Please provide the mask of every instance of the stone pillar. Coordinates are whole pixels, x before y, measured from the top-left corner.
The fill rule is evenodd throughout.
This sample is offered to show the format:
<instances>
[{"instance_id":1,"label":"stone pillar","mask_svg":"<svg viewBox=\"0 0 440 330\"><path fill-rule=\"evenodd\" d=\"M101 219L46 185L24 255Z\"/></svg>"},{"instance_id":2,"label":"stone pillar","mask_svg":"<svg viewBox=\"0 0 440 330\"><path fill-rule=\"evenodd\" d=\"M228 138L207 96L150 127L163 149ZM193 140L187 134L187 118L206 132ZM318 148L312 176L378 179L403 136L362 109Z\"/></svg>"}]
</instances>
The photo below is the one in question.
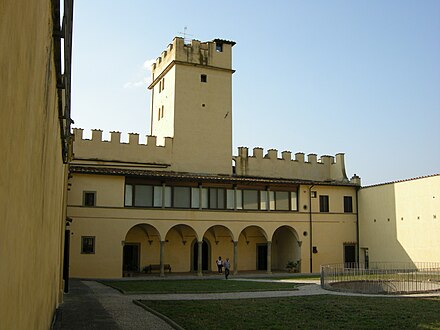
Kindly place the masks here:
<instances>
[{"instance_id":1,"label":"stone pillar","mask_svg":"<svg viewBox=\"0 0 440 330\"><path fill-rule=\"evenodd\" d=\"M160 240L160 276L163 277L164 277L164 249L165 241Z\"/></svg>"},{"instance_id":2,"label":"stone pillar","mask_svg":"<svg viewBox=\"0 0 440 330\"><path fill-rule=\"evenodd\" d=\"M233 244L234 244L233 253L233 273L235 276L238 272L238 266L237 268L238 262L238 241L234 241Z\"/></svg>"},{"instance_id":3,"label":"stone pillar","mask_svg":"<svg viewBox=\"0 0 440 330\"><path fill-rule=\"evenodd\" d=\"M203 241L199 241L197 242L198 246L198 257L197 264L198 268L197 273L198 276L203 276L202 269L202 251Z\"/></svg>"},{"instance_id":4,"label":"stone pillar","mask_svg":"<svg viewBox=\"0 0 440 330\"><path fill-rule=\"evenodd\" d=\"M271 267L271 243L273 242L269 241L267 243L267 272L268 274L272 274Z\"/></svg>"}]
</instances>

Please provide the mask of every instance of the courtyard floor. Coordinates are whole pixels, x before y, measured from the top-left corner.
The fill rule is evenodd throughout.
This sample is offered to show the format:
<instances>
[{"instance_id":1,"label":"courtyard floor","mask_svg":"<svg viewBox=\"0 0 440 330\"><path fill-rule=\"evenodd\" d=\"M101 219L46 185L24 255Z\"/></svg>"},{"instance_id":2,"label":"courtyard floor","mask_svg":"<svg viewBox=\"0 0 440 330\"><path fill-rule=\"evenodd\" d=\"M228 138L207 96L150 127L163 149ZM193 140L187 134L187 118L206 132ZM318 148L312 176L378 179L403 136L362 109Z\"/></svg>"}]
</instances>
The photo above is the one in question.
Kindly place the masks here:
<instances>
[{"instance_id":1,"label":"courtyard floor","mask_svg":"<svg viewBox=\"0 0 440 330\"><path fill-rule=\"evenodd\" d=\"M273 291L251 292L171 294L135 294L125 295L114 289L95 281L87 280L71 279L69 293L64 295L64 301L57 310L56 317L52 329L171 329L176 328L170 321L147 311L133 302L135 300L182 300L237 299L283 297L314 295L356 295L348 293L341 293L324 290L319 286L319 280L292 277L281 281L285 281L308 284L300 286L297 291ZM244 274L240 276L235 276L230 280L243 281L279 281L275 279L270 279L267 274ZM196 276L175 274L166 278L172 279L188 278L201 279ZM410 297L440 296L439 292L434 294L412 295ZM224 279L221 275L211 274L210 278ZM149 276L141 279L160 279L158 276ZM138 276L134 278L124 278L125 280L140 279ZM386 297L397 297L388 295ZM370 295L377 297L378 295Z\"/></svg>"}]
</instances>

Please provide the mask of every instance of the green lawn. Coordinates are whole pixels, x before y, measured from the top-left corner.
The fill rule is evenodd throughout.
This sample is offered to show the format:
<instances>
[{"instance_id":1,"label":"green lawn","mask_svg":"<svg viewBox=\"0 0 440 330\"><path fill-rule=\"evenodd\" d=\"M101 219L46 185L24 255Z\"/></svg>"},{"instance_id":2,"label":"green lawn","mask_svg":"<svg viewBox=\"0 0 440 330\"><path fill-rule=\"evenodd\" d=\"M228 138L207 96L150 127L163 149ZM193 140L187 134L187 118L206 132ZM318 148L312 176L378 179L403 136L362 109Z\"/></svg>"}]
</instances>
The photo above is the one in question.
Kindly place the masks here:
<instances>
[{"instance_id":1,"label":"green lawn","mask_svg":"<svg viewBox=\"0 0 440 330\"><path fill-rule=\"evenodd\" d=\"M169 293L203 293L226 292L253 291L264 291L287 290L296 290L297 285L291 283L279 282L261 282L212 279L204 279L202 280L161 280L127 281L101 281L101 283L112 287L124 293L160 293L164 294Z\"/></svg>"},{"instance_id":2,"label":"green lawn","mask_svg":"<svg viewBox=\"0 0 440 330\"><path fill-rule=\"evenodd\" d=\"M286 298L231 300L175 301L141 301L142 304L168 317L185 329L347 329L440 329L440 299L400 298L353 297L345 296L322 295L320 296L306 296Z\"/></svg>"}]
</instances>

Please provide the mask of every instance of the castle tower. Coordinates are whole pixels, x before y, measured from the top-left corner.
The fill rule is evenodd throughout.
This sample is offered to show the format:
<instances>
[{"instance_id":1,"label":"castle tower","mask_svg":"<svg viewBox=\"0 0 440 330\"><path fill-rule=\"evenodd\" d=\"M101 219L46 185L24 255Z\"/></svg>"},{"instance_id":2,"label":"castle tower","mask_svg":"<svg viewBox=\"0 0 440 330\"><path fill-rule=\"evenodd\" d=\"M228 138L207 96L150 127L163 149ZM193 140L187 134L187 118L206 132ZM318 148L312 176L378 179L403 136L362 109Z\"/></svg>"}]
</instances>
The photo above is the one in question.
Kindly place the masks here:
<instances>
[{"instance_id":1,"label":"castle tower","mask_svg":"<svg viewBox=\"0 0 440 330\"><path fill-rule=\"evenodd\" d=\"M232 174L232 73L232 48L236 42L217 39L209 42L201 42L193 39L190 44L185 44L184 39L177 36L152 66L152 82L148 88L151 90L151 134L156 136L159 144L163 143L165 137L173 137L173 164L180 166L179 170L188 172L220 174Z\"/></svg>"}]
</instances>

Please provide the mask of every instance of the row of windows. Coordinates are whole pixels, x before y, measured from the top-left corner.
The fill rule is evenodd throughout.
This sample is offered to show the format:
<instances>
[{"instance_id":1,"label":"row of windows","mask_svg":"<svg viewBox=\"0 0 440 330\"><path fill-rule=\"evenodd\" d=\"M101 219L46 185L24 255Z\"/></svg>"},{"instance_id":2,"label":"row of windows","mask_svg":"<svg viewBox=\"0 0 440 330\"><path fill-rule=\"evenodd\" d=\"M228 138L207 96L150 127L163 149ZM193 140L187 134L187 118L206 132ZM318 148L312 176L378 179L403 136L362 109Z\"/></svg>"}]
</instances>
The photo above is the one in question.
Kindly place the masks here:
<instances>
[{"instance_id":1,"label":"row of windows","mask_svg":"<svg viewBox=\"0 0 440 330\"><path fill-rule=\"evenodd\" d=\"M125 206L128 207L186 208L203 209L226 209L265 210L286 210L297 211L297 192L256 190L239 190L220 188L179 187L144 185L135 185L127 184L125 192ZM96 206L96 192L84 191L84 206ZM320 212L329 212L329 195L319 195L319 206ZM352 196L344 196L343 200L345 213L353 213L353 203Z\"/></svg>"},{"instance_id":2,"label":"row of windows","mask_svg":"<svg viewBox=\"0 0 440 330\"><path fill-rule=\"evenodd\" d=\"M217 188L189 187L154 186L150 185L135 185L127 184L125 192L125 207L132 207L185 208L202 209L226 209L262 210L297 211L297 191L278 191L248 190Z\"/></svg>"},{"instance_id":3,"label":"row of windows","mask_svg":"<svg viewBox=\"0 0 440 330\"><path fill-rule=\"evenodd\" d=\"M329 212L329 196L327 195L320 195L319 198L319 202L320 212ZM352 213L353 209L352 196L344 196L344 213Z\"/></svg>"}]
</instances>

